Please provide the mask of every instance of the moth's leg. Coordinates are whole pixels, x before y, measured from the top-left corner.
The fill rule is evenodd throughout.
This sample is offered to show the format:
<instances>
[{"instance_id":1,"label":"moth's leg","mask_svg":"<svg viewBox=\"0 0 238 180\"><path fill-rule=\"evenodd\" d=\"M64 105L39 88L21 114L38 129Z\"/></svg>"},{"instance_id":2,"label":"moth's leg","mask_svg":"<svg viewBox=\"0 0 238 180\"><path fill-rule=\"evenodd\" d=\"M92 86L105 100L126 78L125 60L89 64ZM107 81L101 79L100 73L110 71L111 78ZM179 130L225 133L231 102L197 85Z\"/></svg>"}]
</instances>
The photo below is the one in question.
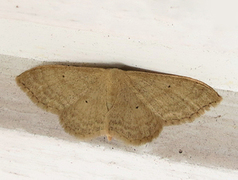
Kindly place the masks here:
<instances>
[{"instance_id":1,"label":"moth's leg","mask_svg":"<svg viewBox=\"0 0 238 180\"><path fill-rule=\"evenodd\" d=\"M112 135L111 137L108 133L107 136L108 141L111 141L112 139Z\"/></svg>"}]
</instances>

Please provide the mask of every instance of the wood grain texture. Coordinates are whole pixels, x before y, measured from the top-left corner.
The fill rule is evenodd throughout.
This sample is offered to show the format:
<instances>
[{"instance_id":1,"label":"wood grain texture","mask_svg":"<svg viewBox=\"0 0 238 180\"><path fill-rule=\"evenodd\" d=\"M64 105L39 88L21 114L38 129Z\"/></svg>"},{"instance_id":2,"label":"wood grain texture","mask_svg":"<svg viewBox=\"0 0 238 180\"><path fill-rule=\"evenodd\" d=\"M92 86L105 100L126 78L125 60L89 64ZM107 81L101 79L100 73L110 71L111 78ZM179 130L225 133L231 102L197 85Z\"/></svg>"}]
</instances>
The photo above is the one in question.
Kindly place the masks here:
<instances>
[{"instance_id":1,"label":"wood grain texture","mask_svg":"<svg viewBox=\"0 0 238 180\"><path fill-rule=\"evenodd\" d=\"M135 145L140 145L151 141L159 135L165 125L177 125L186 122L191 122L211 107L216 105L223 99L211 87L200 81L185 77L173 75L135 71L125 71L114 68L110 69L83 67L56 65L46 65L37 67L29 70L16 77L16 81L23 91L25 91L32 101L42 108L50 112L58 114L62 125L65 131L82 139L92 138L97 136L104 135L122 140L127 143Z\"/></svg>"}]
</instances>

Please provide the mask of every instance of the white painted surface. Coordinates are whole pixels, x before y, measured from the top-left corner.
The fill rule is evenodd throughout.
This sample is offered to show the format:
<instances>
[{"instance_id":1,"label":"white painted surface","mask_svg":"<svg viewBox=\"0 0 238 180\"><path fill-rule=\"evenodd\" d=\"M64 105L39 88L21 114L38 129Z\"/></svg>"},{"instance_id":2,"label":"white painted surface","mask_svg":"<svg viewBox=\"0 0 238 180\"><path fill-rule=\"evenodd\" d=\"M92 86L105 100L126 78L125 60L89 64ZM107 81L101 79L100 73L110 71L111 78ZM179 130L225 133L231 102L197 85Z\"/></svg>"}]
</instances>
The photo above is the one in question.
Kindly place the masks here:
<instances>
[{"instance_id":1,"label":"white painted surface","mask_svg":"<svg viewBox=\"0 0 238 180\"><path fill-rule=\"evenodd\" d=\"M190 76L203 81L216 88L230 90L238 91L238 73L237 69L238 65L238 22L236 18L238 14L235 7L236 1L230 0L217 2L212 0L193 1L172 0L174 1L162 1L142 0L130 2L120 0L116 0L112 2L108 0L99 1L93 0L84 1L76 0L65 1L51 0L50 2L46 0L37 1L29 0L18 1L14 0L6 2L2 0L0 8L0 37L0 54L17 56L27 58L31 58L43 61L61 61L121 63L128 65L169 73Z\"/></svg>"},{"instance_id":2,"label":"white painted surface","mask_svg":"<svg viewBox=\"0 0 238 180\"><path fill-rule=\"evenodd\" d=\"M0 0L0 94L0 177L7 179L40 179L49 177L60 179L76 179L81 177L91 179L214 179L238 179L238 142L237 119L238 97L238 59L238 23L235 2L230 0L223 2L211 1L163 1L141 0L132 2L122 1L98 1L94 0L84 1L47 0L37 1L30 0L16 1L6 1ZM102 137L88 142L81 142L66 134L60 126L56 116L45 112L35 107L25 95L16 85L14 81L15 76L28 69L42 63L56 61L107 63L118 63L162 72L189 76L203 81L217 89L224 99L220 106L210 111L193 123L184 125L165 128L159 138L149 144L139 147L133 147L127 146L115 140L109 143ZM182 148L183 153L177 153Z\"/></svg>"},{"instance_id":3,"label":"white painted surface","mask_svg":"<svg viewBox=\"0 0 238 180\"><path fill-rule=\"evenodd\" d=\"M190 179L204 179L202 180L213 179L215 180L220 179L237 179L238 175L237 171L228 170L213 168L208 168L190 164L173 162L154 156L148 155L144 155L123 151L119 149L112 149L107 147L90 145L90 143L75 143L51 138L22 132L13 130L0 129L0 137L1 159L0 168L1 179L165 179L174 180L181 179L185 180Z\"/></svg>"}]
</instances>

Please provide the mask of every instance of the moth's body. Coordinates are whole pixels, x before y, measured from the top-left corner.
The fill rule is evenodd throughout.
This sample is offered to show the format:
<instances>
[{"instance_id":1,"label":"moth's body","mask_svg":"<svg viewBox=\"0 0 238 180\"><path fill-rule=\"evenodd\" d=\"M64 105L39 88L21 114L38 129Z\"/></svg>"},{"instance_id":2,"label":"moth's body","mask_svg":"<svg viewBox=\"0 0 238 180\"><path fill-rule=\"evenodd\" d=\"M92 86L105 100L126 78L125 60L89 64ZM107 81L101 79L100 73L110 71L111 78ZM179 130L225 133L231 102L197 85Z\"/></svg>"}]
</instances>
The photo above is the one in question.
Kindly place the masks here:
<instances>
[{"instance_id":1,"label":"moth's body","mask_svg":"<svg viewBox=\"0 0 238 180\"><path fill-rule=\"evenodd\" d=\"M16 78L18 84L37 105L49 111L59 115L61 124L67 132L83 139L97 137L95 136L107 135L109 141L113 137L135 145L143 144L151 141L159 135L164 125L179 124L185 122L190 122L196 117L200 115L211 106L217 104L221 101L221 97L210 87L204 83L193 79L179 76L135 71L124 71L116 68L110 69L81 67L54 65L37 67L23 73Z\"/></svg>"}]
</instances>

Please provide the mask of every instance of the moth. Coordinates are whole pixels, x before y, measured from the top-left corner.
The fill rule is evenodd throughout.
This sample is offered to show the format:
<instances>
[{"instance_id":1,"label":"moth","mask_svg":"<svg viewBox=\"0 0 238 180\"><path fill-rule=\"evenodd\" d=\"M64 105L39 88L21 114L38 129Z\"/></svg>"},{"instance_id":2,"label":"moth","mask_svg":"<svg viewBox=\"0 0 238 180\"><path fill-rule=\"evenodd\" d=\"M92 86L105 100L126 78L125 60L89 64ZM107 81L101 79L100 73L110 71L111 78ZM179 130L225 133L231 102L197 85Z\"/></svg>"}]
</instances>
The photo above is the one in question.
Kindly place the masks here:
<instances>
[{"instance_id":1,"label":"moth","mask_svg":"<svg viewBox=\"0 0 238 180\"><path fill-rule=\"evenodd\" d=\"M197 117L201 115L212 106L216 106L223 98L212 88L203 82L190 78L181 76L150 72L132 71L126 71L115 68L110 68L106 69L102 68L84 67L57 65L46 65L36 67L25 72L16 77L16 82L34 103L40 107L59 116L60 123L66 132L81 139L90 139L99 136L107 135L108 139L115 138L123 141L128 144L139 145L151 142L154 138L158 137L164 126L172 125L176 125L187 122L191 122Z\"/></svg>"}]
</instances>

